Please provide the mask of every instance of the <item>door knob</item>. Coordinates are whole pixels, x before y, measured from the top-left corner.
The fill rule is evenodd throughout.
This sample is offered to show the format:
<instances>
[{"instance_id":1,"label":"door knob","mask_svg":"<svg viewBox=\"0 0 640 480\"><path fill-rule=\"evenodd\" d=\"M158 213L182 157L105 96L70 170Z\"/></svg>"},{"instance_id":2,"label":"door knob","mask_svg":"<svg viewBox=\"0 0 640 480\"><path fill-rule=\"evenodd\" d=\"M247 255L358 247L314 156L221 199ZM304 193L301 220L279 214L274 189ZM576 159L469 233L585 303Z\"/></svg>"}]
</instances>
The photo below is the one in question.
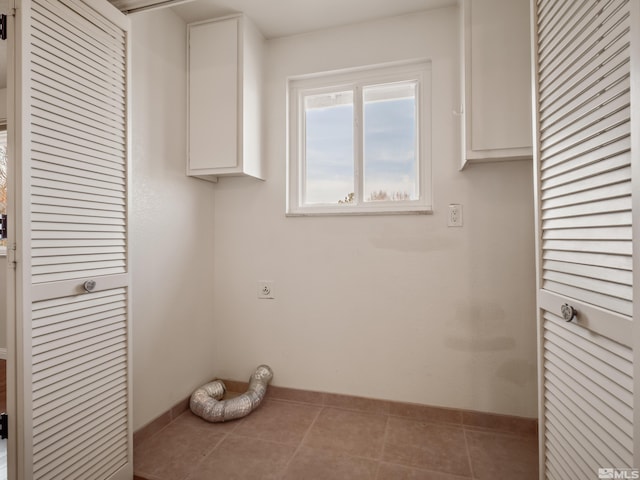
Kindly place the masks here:
<instances>
[{"instance_id":1,"label":"door knob","mask_svg":"<svg viewBox=\"0 0 640 480\"><path fill-rule=\"evenodd\" d=\"M563 319L568 322L572 321L573 319L577 317L577 312L573 307L566 303L561 307L561 311Z\"/></svg>"}]
</instances>

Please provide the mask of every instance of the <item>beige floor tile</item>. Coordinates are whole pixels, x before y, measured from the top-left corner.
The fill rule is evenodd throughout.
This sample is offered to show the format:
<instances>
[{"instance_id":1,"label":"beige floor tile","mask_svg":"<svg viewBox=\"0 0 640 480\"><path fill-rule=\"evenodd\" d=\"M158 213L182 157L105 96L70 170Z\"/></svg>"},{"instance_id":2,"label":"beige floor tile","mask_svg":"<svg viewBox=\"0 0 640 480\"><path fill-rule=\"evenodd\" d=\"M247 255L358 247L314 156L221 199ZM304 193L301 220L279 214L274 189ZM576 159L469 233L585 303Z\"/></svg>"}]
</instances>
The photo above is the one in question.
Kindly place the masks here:
<instances>
[{"instance_id":1,"label":"beige floor tile","mask_svg":"<svg viewBox=\"0 0 640 480\"><path fill-rule=\"evenodd\" d=\"M303 447L297 453L290 463L282 480L374 480L377 468L376 461L323 450L317 450Z\"/></svg>"},{"instance_id":2,"label":"beige floor tile","mask_svg":"<svg viewBox=\"0 0 640 480\"><path fill-rule=\"evenodd\" d=\"M163 429L138 443L134 452L135 477L141 480L255 480L472 480L537 480L538 463L537 440L534 435L523 435L487 430L485 425L464 426L445 409L416 406L399 410L391 410L389 416L378 410L378 404L368 402L335 406L311 404L271 398L245 418L223 423L209 423L187 411Z\"/></svg>"},{"instance_id":3,"label":"beige floor tile","mask_svg":"<svg viewBox=\"0 0 640 480\"><path fill-rule=\"evenodd\" d=\"M390 417L384 451L383 459L388 462L427 470L464 476L471 476L467 451L463 430L461 427L439 424L427 423L404 418Z\"/></svg>"},{"instance_id":4,"label":"beige floor tile","mask_svg":"<svg viewBox=\"0 0 640 480\"><path fill-rule=\"evenodd\" d=\"M538 480L538 448L537 437L531 436L519 436L502 434L490 432L466 431L469 451L474 477L480 480L507 480L511 479L526 480Z\"/></svg>"},{"instance_id":5,"label":"beige floor tile","mask_svg":"<svg viewBox=\"0 0 640 480\"><path fill-rule=\"evenodd\" d=\"M305 446L316 449L342 452L346 454L374 459L379 459L382 452L387 416L329 408L325 408L321 412L304 441Z\"/></svg>"},{"instance_id":6,"label":"beige floor tile","mask_svg":"<svg viewBox=\"0 0 640 480\"><path fill-rule=\"evenodd\" d=\"M295 453L297 447L231 434L201 463L197 471L187 478L191 480L263 480L280 479L289 461Z\"/></svg>"},{"instance_id":7,"label":"beige floor tile","mask_svg":"<svg viewBox=\"0 0 640 480\"><path fill-rule=\"evenodd\" d=\"M271 400L265 402L256 410L242 420L234 432L236 434L249 436L266 440L294 445L298 445L302 440L321 410L319 406L297 404L285 401Z\"/></svg>"},{"instance_id":8,"label":"beige floor tile","mask_svg":"<svg viewBox=\"0 0 640 480\"><path fill-rule=\"evenodd\" d=\"M224 437L222 433L214 429L200 427L176 420L152 437L142 442L134 451L134 468L135 474L144 478L156 478L166 480L181 480L196 469L207 454L209 454Z\"/></svg>"},{"instance_id":9,"label":"beige floor tile","mask_svg":"<svg viewBox=\"0 0 640 480\"><path fill-rule=\"evenodd\" d=\"M471 477L465 477L443 473L417 469L415 468L392 464L381 462L376 479L377 480L471 480Z\"/></svg>"}]
</instances>

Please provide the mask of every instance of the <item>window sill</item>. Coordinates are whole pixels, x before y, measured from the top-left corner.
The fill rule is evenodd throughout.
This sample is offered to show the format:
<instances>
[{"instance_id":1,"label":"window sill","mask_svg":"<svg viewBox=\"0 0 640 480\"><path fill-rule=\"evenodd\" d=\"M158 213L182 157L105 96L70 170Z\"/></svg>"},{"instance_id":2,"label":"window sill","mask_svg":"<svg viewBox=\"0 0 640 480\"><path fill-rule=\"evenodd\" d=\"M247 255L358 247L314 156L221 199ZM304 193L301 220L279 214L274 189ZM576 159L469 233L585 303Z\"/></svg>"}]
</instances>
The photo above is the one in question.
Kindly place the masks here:
<instances>
[{"instance_id":1,"label":"window sill","mask_svg":"<svg viewBox=\"0 0 640 480\"><path fill-rule=\"evenodd\" d=\"M286 217L319 216L369 216L392 215L429 215L434 212L431 206L422 206L415 206L400 208L395 207L383 208L378 207L374 208L352 207L329 207L325 206L319 207L309 207L293 209L286 212Z\"/></svg>"}]
</instances>

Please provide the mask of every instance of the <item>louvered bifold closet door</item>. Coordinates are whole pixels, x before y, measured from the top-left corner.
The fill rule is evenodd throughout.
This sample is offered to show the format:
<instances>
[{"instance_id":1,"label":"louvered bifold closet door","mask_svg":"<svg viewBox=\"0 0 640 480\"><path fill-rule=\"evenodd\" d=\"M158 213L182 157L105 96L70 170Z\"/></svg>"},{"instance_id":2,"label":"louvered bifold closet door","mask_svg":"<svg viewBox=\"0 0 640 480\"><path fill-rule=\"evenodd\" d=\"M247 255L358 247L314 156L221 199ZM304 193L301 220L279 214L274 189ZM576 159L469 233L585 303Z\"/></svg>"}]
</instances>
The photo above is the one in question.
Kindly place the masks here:
<instances>
[{"instance_id":1,"label":"louvered bifold closet door","mask_svg":"<svg viewBox=\"0 0 640 480\"><path fill-rule=\"evenodd\" d=\"M598 468L629 468L633 466L633 365L632 338L633 297L632 292L632 196L630 98L630 5L628 0L577 1L533 0L536 59L538 241L541 368L544 478L560 480L598 478ZM574 308L578 315L572 319L562 317L562 306L566 304Z\"/></svg>"},{"instance_id":2,"label":"louvered bifold closet door","mask_svg":"<svg viewBox=\"0 0 640 480\"><path fill-rule=\"evenodd\" d=\"M29 194L24 196L30 220L25 226L25 235L30 241L30 264L24 268L31 284L24 321L29 327L24 349L25 381L30 390L25 392L25 436L24 469L26 478L58 480L130 479L132 475L130 412L130 341L128 315L130 302L127 241L128 161L127 84L128 20L105 0L33 0L22 2L25 42L22 59L30 79L23 91L25 110L25 178Z\"/></svg>"}]
</instances>

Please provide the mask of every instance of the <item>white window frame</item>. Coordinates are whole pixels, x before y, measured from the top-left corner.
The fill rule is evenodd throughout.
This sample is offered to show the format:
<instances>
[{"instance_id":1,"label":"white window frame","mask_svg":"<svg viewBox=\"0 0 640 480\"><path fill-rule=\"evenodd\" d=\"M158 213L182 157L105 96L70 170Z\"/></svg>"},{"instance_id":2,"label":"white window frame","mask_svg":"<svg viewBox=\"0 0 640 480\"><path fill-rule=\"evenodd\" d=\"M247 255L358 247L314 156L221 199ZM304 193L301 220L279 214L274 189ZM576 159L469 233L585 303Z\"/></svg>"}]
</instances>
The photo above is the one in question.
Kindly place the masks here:
<instances>
[{"instance_id":1,"label":"white window frame","mask_svg":"<svg viewBox=\"0 0 640 480\"><path fill-rule=\"evenodd\" d=\"M361 68L290 78L288 82L288 136L287 182L288 186L286 214L290 216L323 215L410 214L427 214L432 212L431 159L431 63L426 60L415 61ZM366 86L416 81L417 133L417 143L416 160L418 168L418 199L402 201L363 201L363 161L362 116L363 112L362 97L362 89ZM355 204L318 204L308 205L303 203L305 183L305 121L304 100L305 96L336 91L342 89L354 89L354 182Z\"/></svg>"}]
</instances>

